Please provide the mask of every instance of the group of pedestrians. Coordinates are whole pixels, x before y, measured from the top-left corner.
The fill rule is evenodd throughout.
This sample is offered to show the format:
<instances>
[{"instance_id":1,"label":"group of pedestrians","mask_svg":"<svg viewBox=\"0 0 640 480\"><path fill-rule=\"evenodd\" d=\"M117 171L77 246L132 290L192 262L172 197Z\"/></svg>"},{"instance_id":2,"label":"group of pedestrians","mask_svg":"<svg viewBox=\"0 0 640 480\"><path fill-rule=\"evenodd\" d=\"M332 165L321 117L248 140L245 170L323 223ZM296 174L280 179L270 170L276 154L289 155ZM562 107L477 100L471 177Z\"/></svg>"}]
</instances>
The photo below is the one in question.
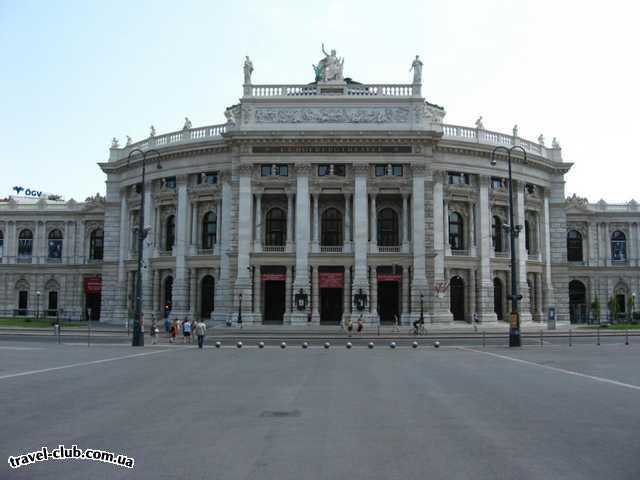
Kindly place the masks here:
<instances>
[{"instance_id":1,"label":"group of pedestrians","mask_svg":"<svg viewBox=\"0 0 640 480\"><path fill-rule=\"evenodd\" d=\"M353 330L354 326L353 321L349 318L348 317L343 327L346 330L349 337L352 335ZM364 324L362 315L361 314L357 321L356 327L356 331L359 335L363 332Z\"/></svg>"},{"instance_id":2,"label":"group of pedestrians","mask_svg":"<svg viewBox=\"0 0 640 480\"><path fill-rule=\"evenodd\" d=\"M186 318L180 323L177 318L170 320L167 316L164 321L164 327L165 333L169 339L169 343L176 343L177 335L181 332L183 339L183 344L191 344L193 336L197 336L198 347L202 350L204 343L204 339L207 327L205 322L195 319L192 321ZM160 333L156 319L153 316L152 321L151 330L152 344L156 344Z\"/></svg>"}]
</instances>

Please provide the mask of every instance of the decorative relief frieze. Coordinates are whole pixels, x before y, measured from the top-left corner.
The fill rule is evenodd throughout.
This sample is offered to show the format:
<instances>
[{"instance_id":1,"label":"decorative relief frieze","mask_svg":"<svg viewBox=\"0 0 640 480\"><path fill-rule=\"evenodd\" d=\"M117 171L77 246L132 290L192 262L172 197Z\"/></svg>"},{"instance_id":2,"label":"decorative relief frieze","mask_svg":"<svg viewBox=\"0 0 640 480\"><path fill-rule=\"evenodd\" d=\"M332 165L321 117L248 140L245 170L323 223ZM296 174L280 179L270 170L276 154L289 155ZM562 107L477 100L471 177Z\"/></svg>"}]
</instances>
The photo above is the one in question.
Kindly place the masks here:
<instances>
[{"instance_id":1,"label":"decorative relief frieze","mask_svg":"<svg viewBox=\"0 0 640 480\"><path fill-rule=\"evenodd\" d=\"M360 108L353 107L349 108L256 108L255 113L255 123L345 123L368 124L401 123L411 123L411 109L404 107L382 107Z\"/></svg>"}]
</instances>

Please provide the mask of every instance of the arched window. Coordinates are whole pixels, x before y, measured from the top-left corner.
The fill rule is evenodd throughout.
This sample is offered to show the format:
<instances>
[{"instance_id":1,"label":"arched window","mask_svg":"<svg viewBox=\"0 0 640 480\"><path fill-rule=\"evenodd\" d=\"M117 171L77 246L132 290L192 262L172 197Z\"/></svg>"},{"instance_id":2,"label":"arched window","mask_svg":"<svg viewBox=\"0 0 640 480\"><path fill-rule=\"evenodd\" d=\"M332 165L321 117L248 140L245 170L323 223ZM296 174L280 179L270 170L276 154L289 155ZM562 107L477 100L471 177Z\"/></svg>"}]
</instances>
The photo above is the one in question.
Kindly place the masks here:
<instances>
[{"instance_id":1,"label":"arched window","mask_svg":"<svg viewBox=\"0 0 640 480\"><path fill-rule=\"evenodd\" d=\"M165 251L171 251L175 243L175 215L171 215L166 219L165 232Z\"/></svg>"},{"instance_id":2,"label":"arched window","mask_svg":"<svg viewBox=\"0 0 640 480\"><path fill-rule=\"evenodd\" d=\"M96 229L92 231L90 238L90 260L103 260L104 242L104 233L102 229Z\"/></svg>"},{"instance_id":3,"label":"arched window","mask_svg":"<svg viewBox=\"0 0 640 480\"><path fill-rule=\"evenodd\" d=\"M203 217L202 224L202 239L201 248L204 250L209 250L213 249L213 247L217 240L216 236L217 230L217 220L215 212L209 212Z\"/></svg>"},{"instance_id":4,"label":"arched window","mask_svg":"<svg viewBox=\"0 0 640 480\"><path fill-rule=\"evenodd\" d=\"M582 237L581 233L575 230L570 230L567 234L567 260L569 261L578 262L583 261L583 254Z\"/></svg>"},{"instance_id":5,"label":"arched window","mask_svg":"<svg viewBox=\"0 0 640 480\"><path fill-rule=\"evenodd\" d=\"M569 284L569 297L570 319L571 323L581 323L586 321L586 313L587 309L586 300L586 287L580 280L572 280Z\"/></svg>"},{"instance_id":6,"label":"arched window","mask_svg":"<svg viewBox=\"0 0 640 480\"><path fill-rule=\"evenodd\" d=\"M492 235L492 240L495 253L496 252L503 252L502 231L502 222L499 216L493 216Z\"/></svg>"},{"instance_id":7,"label":"arched window","mask_svg":"<svg viewBox=\"0 0 640 480\"><path fill-rule=\"evenodd\" d=\"M48 238L48 259L50 260L59 261L62 257L63 236L61 231L58 229L54 229L49 233Z\"/></svg>"},{"instance_id":8,"label":"arched window","mask_svg":"<svg viewBox=\"0 0 640 480\"><path fill-rule=\"evenodd\" d=\"M342 231L342 215L336 208L330 208L325 210L322 216L322 233L321 244L327 246L338 246L343 244Z\"/></svg>"},{"instance_id":9,"label":"arched window","mask_svg":"<svg viewBox=\"0 0 640 480\"><path fill-rule=\"evenodd\" d=\"M285 245L286 239L286 216L284 211L280 208L272 208L267 212L266 217L265 245L272 246L281 246Z\"/></svg>"},{"instance_id":10,"label":"arched window","mask_svg":"<svg viewBox=\"0 0 640 480\"><path fill-rule=\"evenodd\" d=\"M384 208L378 213L377 238L378 245L383 246L397 246L400 244L399 239L399 225L397 212L390 208Z\"/></svg>"},{"instance_id":11,"label":"arched window","mask_svg":"<svg viewBox=\"0 0 640 480\"><path fill-rule=\"evenodd\" d=\"M449 245L452 250L464 250L463 222L462 216L459 213L455 212L450 212L448 222L449 220Z\"/></svg>"},{"instance_id":12,"label":"arched window","mask_svg":"<svg viewBox=\"0 0 640 480\"><path fill-rule=\"evenodd\" d=\"M616 261L623 262L627 260L626 251L626 237L624 233L620 231L614 231L611 237L611 245L612 261Z\"/></svg>"},{"instance_id":13,"label":"arched window","mask_svg":"<svg viewBox=\"0 0 640 480\"><path fill-rule=\"evenodd\" d=\"M525 232L525 246L527 253L531 253L531 244L530 239L531 241L531 235L530 224L528 220L525 220L524 228Z\"/></svg>"},{"instance_id":14,"label":"arched window","mask_svg":"<svg viewBox=\"0 0 640 480\"><path fill-rule=\"evenodd\" d=\"M33 245L33 236L32 231L28 229L23 229L25 230L20 231L18 239L18 259L31 259L32 255Z\"/></svg>"},{"instance_id":15,"label":"arched window","mask_svg":"<svg viewBox=\"0 0 640 480\"><path fill-rule=\"evenodd\" d=\"M496 313L498 321L504 319L503 310L503 286L501 281L499 278L495 278L493 284L494 282L494 312Z\"/></svg>"}]
</instances>

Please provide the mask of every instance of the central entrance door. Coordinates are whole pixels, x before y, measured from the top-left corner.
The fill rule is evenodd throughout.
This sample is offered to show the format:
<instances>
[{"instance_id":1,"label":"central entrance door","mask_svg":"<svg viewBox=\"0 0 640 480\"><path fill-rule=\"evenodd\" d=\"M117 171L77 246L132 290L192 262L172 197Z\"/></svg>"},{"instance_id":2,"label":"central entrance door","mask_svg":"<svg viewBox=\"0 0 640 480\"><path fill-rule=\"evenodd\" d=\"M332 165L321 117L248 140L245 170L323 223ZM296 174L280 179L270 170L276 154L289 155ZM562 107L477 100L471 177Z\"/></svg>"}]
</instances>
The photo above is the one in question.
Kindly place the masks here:
<instances>
[{"instance_id":1,"label":"central entrance door","mask_svg":"<svg viewBox=\"0 0 640 480\"><path fill-rule=\"evenodd\" d=\"M396 314L400 319L399 290L399 282L395 281L382 281L378 283L378 303L377 308L381 323L385 323L390 324L395 323L395 318Z\"/></svg>"},{"instance_id":2,"label":"central entrance door","mask_svg":"<svg viewBox=\"0 0 640 480\"><path fill-rule=\"evenodd\" d=\"M286 268L278 266L263 266L261 269L262 302L263 306L263 323L268 324L283 324L286 305Z\"/></svg>"},{"instance_id":3,"label":"central entrance door","mask_svg":"<svg viewBox=\"0 0 640 480\"><path fill-rule=\"evenodd\" d=\"M465 314L464 283L462 277L456 276L450 280L450 310L453 315L453 320L457 321L461 321L465 320Z\"/></svg>"},{"instance_id":4,"label":"central entrance door","mask_svg":"<svg viewBox=\"0 0 640 480\"><path fill-rule=\"evenodd\" d=\"M339 325L342 320L344 297L343 298L344 276L344 267L319 267L319 276L320 322L324 324Z\"/></svg>"}]
</instances>

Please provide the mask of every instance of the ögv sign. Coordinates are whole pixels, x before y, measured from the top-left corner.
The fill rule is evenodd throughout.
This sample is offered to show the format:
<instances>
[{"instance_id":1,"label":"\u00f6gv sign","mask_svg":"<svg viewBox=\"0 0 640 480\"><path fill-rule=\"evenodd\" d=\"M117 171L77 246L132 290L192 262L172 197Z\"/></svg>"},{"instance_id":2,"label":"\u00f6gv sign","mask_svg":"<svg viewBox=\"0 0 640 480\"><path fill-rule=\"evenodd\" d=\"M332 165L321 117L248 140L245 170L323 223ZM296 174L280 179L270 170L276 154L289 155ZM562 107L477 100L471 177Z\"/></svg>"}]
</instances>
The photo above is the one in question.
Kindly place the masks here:
<instances>
[{"instance_id":1,"label":"\u00f6gv sign","mask_svg":"<svg viewBox=\"0 0 640 480\"><path fill-rule=\"evenodd\" d=\"M21 196L33 197L38 198L42 196L43 194L46 195L46 193L42 191L30 188L25 188L21 186L14 186L13 189L16 193L16 195Z\"/></svg>"}]
</instances>

